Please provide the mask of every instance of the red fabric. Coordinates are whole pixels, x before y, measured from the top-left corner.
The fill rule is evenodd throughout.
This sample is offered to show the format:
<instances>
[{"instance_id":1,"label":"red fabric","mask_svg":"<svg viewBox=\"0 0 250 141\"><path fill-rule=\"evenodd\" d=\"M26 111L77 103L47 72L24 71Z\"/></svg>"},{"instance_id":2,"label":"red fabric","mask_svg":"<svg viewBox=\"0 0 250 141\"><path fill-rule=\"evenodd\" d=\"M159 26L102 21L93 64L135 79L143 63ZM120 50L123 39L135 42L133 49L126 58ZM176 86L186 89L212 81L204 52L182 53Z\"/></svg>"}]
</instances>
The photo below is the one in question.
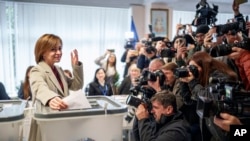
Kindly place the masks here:
<instances>
[{"instance_id":1,"label":"red fabric","mask_svg":"<svg viewBox=\"0 0 250 141\"><path fill-rule=\"evenodd\" d=\"M250 90L250 51L246 51L242 52L242 53L239 59L236 60L236 64L239 70L240 75L243 83L245 86L246 90Z\"/></svg>"},{"instance_id":2,"label":"red fabric","mask_svg":"<svg viewBox=\"0 0 250 141\"><path fill-rule=\"evenodd\" d=\"M55 66L53 69L52 67L52 70L58 81L63 91L64 91L63 83L62 82L59 74Z\"/></svg>"}]
</instances>

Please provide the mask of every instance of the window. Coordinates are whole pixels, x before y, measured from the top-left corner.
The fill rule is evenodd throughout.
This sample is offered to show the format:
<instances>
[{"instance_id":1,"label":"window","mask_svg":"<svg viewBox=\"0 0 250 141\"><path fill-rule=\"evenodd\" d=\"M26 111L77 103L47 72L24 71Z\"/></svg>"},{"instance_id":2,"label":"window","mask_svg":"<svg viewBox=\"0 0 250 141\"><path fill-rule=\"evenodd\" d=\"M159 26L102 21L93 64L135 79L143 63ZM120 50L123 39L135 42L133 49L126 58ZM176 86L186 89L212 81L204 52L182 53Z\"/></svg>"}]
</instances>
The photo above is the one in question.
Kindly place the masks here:
<instances>
[{"instance_id":1,"label":"window","mask_svg":"<svg viewBox=\"0 0 250 141\"><path fill-rule=\"evenodd\" d=\"M28 3L10 2L0 2L1 15L0 24L0 73L0 81L2 81L6 87L6 89L10 96L16 96L17 90L24 77L26 69L29 65L35 65L34 48L36 40L45 33L52 33L61 37L63 41L63 56L59 65L64 69L71 69L70 51L76 48L79 53L79 59L84 63L84 85L86 86L94 77L94 71L98 66L94 64L94 59L103 54L104 54L105 50L110 48L114 49L117 57L117 67L121 77L122 76L124 63L118 63L124 50L125 38L124 34L130 28L129 25L130 20L128 14L128 9L114 8L108 8L77 6L46 4Z\"/></svg>"}]
</instances>

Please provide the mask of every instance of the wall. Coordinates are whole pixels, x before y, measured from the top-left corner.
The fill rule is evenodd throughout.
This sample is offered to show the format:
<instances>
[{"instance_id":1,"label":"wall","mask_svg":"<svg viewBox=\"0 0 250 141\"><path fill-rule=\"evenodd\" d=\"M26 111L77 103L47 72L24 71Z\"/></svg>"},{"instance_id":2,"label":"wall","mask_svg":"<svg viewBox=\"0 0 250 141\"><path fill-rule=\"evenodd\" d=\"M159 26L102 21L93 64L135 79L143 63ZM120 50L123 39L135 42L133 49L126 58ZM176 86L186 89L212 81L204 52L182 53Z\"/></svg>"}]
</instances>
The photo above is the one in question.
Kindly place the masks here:
<instances>
[{"instance_id":1,"label":"wall","mask_svg":"<svg viewBox=\"0 0 250 141\"><path fill-rule=\"evenodd\" d=\"M146 3L148 4L140 5L131 5L130 7L131 13L134 19L137 30L138 35L140 39L146 36L144 35L150 33L148 26L150 23L151 25L151 14L150 16L151 10L152 8L157 9L168 9L168 36L171 40L172 36L172 20L173 10L170 8L164 3Z\"/></svg>"}]
</instances>

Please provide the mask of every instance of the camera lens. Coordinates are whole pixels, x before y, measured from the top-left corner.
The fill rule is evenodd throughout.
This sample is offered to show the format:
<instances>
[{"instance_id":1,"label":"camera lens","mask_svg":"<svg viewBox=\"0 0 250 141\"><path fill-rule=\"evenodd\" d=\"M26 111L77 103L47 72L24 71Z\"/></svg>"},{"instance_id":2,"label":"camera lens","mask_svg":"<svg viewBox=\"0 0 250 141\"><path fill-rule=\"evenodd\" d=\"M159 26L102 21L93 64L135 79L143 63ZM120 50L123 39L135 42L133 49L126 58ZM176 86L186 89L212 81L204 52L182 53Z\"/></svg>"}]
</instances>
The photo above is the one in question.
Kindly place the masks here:
<instances>
[{"instance_id":1,"label":"camera lens","mask_svg":"<svg viewBox=\"0 0 250 141\"><path fill-rule=\"evenodd\" d=\"M189 74L189 70L188 72L187 68L177 68L174 73L177 78L187 77Z\"/></svg>"}]
</instances>

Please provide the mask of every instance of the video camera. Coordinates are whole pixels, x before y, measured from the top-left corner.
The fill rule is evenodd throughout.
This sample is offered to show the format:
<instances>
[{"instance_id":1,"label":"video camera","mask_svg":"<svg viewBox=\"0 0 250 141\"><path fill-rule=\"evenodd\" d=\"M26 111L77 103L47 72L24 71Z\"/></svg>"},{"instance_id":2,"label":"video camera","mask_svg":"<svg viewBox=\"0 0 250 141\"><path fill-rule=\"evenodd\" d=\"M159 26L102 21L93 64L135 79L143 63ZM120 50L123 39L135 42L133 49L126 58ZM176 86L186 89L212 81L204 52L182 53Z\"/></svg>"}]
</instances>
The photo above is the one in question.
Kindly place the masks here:
<instances>
[{"instance_id":1,"label":"video camera","mask_svg":"<svg viewBox=\"0 0 250 141\"><path fill-rule=\"evenodd\" d=\"M199 96L197 106L197 113L199 116L201 118L213 116L215 115L219 117L220 112L225 112L236 116L240 118L250 117L250 110L249 112L250 106L250 92L244 91L242 88L242 83L237 81L232 81L228 80L225 78L211 78L216 81L211 81L212 85L207 88L207 89L209 93L207 96Z\"/></svg>"},{"instance_id":2,"label":"video camera","mask_svg":"<svg viewBox=\"0 0 250 141\"><path fill-rule=\"evenodd\" d=\"M249 49L250 43L250 39L248 38L244 38L243 41L231 44L225 44L217 45L216 47L210 48L209 53L212 57L216 57L228 55L233 52L232 49L232 47L236 47L248 50L250 51L250 47Z\"/></svg>"},{"instance_id":3,"label":"video camera","mask_svg":"<svg viewBox=\"0 0 250 141\"><path fill-rule=\"evenodd\" d=\"M125 49L134 49L134 45L133 41L129 40L127 41L126 42L124 46Z\"/></svg>"},{"instance_id":4,"label":"video camera","mask_svg":"<svg viewBox=\"0 0 250 141\"><path fill-rule=\"evenodd\" d=\"M205 1L207 0L201 0L201 2L199 2L196 6L196 15L194 20L193 21L192 25L196 26L203 25L210 25L215 24L215 23L217 20L216 16L218 12L218 6L213 4L213 8L211 8L207 2Z\"/></svg>"},{"instance_id":5,"label":"video camera","mask_svg":"<svg viewBox=\"0 0 250 141\"><path fill-rule=\"evenodd\" d=\"M226 24L220 25L215 25L217 34L219 35L217 36L220 36L229 32L230 31L233 33L231 34L235 34L236 36L237 32L242 31L244 33L248 32L245 30L247 30L246 27L246 23L244 19L245 18L235 18L234 21L231 22Z\"/></svg>"},{"instance_id":6,"label":"video camera","mask_svg":"<svg viewBox=\"0 0 250 141\"><path fill-rule=\"evenodd\" d=\"M193 74L195 78L197 78L199 74L198 68L197 67L193 65L190 65L184 68L177 68L174 70L174 74L176 78L181 78L189 76L189 71Z\"/></svg>"}]
</instances>

